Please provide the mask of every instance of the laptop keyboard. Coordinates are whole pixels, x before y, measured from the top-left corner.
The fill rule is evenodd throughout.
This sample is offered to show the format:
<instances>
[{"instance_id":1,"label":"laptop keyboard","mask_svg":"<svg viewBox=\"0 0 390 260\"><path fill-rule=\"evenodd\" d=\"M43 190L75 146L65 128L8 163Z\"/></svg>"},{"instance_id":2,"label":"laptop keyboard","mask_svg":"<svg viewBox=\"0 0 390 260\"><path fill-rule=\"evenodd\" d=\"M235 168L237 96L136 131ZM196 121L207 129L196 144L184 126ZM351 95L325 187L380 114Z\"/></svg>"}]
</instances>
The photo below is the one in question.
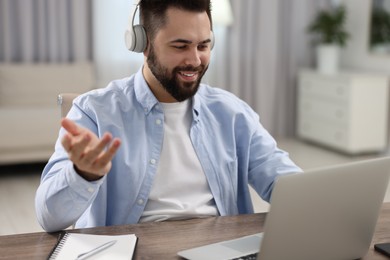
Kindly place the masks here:
<instances>
[{"instance_id":1,"label":"laptop keyboard","mask_svg":"<svg viewBox=\"0 0 390 260\"><path fill-rule=\"evenodd\" d=\"M237 258L231 259L234 260L256 260L257 258L258 253L253 253L255 254L251 254Z\"/></svg>"}]
</instances>

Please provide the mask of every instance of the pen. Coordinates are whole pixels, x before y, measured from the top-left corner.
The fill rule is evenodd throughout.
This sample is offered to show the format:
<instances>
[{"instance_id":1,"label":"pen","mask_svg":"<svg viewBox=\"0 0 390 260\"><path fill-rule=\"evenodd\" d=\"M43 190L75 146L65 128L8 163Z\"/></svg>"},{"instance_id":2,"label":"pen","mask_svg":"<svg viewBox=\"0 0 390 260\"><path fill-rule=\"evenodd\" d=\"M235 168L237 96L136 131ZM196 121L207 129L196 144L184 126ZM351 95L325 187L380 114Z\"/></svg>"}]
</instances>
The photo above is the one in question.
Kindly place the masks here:
<instances>
[{"instance_id":1,"label":"pen","mask_svg":"<svg viewBox=\"0 0 390 260\"><path fill-rule=\"evenodd\" d=\"M116 240L112 240L97 247L91 250L84 253L78 255L76 259L77 260L81 260L86 259L104 250L113 245L118 241Z\"/></svg>"}]
</instances>

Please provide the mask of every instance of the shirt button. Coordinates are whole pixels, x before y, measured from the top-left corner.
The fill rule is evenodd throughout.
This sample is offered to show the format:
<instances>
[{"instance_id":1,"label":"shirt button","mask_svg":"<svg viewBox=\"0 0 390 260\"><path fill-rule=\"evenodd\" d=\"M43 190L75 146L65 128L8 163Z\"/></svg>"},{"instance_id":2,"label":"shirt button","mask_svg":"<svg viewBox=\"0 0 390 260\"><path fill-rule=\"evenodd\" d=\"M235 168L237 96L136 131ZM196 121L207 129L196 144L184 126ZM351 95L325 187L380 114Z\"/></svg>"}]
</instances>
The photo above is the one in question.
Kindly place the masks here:
<instances>
[{"instance_id":1,"label":"shirt button","mask_svg":"<svg viewBox=\"0 0 390 260\"><path fill-rule=\"evenodd\" d=\"M90 187L86 190L90 193L93 193L94 192L94 188Z\"/></svg>"},{"instance_id":2,"label":"shirt button","mask_svg":"<svg viewBox=\"0 0 390 260\"><path fill-rule=\"evenodd\" d=\"M140 199L136 202L140 205L142 205L144 202L144 200L142 199Z\"/></svg>"},{"instance_id":3,"label":"shirt button","mask_svg":"<svg viewBox=\"0 0 390 260\"><path fill-rule=\"evenodd\" d=\"M156 164L156 160L155 159L151 159L150 162L152 164Z\"/></svg>"},{"instance_id":4,"label":"shirt button","mask_svg":"<svg viewBox=\"0 0 390 260\"><path fill-rule=\"evenodd\" d=\"M157 125L160 125L162 121L159 119L157 119L156 122Z\"/></svg>"}]
</instances>

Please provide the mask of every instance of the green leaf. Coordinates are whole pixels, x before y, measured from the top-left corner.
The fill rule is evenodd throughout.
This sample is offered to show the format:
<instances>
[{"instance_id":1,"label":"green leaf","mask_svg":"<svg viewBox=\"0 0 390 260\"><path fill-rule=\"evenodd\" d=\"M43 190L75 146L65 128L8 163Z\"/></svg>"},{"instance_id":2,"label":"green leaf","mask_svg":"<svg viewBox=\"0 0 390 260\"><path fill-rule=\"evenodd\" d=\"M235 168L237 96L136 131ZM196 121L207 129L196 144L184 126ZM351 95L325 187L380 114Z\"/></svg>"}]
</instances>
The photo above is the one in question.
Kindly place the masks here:
<instances>
[{"instance_id":1,"label":"green leaf","mask_svg":"<svg viewBox=\"0 0 390 260\"><path fill-rule=\"evenodd\" d=\"M345 30L346 12L345 6L341 5L337 7L327 10L323 10L319 11L317 15L311 24L307 28L308 32L314 35L319 43L333 44L337 44L344 47L346 43L350 36L348 32Z\"/></svg>"}]
</instances>

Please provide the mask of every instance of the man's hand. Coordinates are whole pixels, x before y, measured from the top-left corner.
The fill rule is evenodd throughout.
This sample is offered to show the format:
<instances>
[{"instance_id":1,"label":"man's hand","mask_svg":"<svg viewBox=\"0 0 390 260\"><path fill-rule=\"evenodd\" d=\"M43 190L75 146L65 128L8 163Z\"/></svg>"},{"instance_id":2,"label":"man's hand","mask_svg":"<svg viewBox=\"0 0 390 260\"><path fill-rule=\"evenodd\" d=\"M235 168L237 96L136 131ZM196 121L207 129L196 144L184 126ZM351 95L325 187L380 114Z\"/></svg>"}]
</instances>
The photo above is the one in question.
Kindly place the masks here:
<instances>
[{"instance_id":1,"label":"man's hand","mask_svg":"<svg viewBox=\"0 0 390 260\"><path fill-rule=\"evenodd\" d=\"M72 121L64 117L61 121L62 127L67 131L62 140L62 145L68 153L70 159L73 163L76 170L82 177L89 181L97 180L107 174L111 168L111 161L120 145L120 140L116 138L114 140L111 134L105 133L100 140L94 133L87 129L79 126Z\"/></svg>"}]
</instances>

